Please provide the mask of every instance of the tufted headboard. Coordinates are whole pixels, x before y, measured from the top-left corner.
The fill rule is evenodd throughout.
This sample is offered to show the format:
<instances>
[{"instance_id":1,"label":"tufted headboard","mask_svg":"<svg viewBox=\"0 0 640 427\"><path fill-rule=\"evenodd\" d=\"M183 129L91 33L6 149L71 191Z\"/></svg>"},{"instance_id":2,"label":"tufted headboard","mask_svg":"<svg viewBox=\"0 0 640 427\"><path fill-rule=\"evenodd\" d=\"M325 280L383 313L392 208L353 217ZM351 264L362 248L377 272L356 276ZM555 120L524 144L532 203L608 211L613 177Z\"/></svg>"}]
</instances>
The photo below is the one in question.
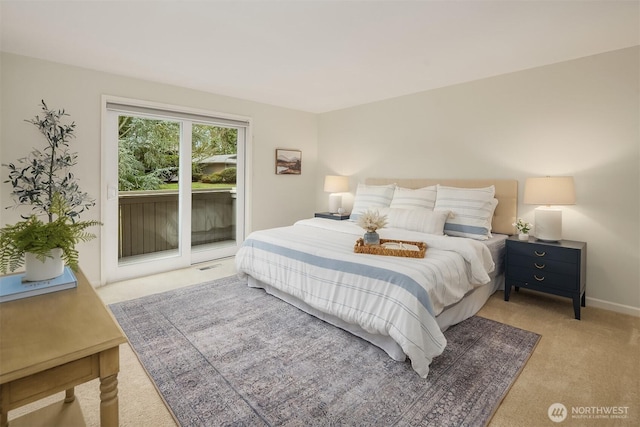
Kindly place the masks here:
<instances>
[{"instance_id":1,"label":"tufted headboard","mask_svg":"<svg viewBox=\"0 0 640 427\"><path fill-rule=\"evenodd\" d=\"M365 183L369 185L375 185L396 184L401 187L415 189L438 184L446 186L468 188L486 187L491 185L495 185L495 197L499 202L494 213L492 224L492 231L496 233L513 235L516 232L512 224L517 220L518 180L490 179L404 179L382 178L367 178Z\"/></svg>"}]
</instances>

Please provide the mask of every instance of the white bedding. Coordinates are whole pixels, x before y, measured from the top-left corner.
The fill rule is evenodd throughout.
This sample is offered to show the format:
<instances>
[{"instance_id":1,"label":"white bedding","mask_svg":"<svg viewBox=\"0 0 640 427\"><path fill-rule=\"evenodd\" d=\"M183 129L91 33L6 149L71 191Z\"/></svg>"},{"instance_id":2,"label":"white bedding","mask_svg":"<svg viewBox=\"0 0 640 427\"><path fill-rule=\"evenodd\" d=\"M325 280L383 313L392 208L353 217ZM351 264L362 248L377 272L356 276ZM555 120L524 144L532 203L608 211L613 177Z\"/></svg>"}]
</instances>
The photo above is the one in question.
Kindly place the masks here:
<instances>
[{"instance_id":1,"label":"white bedding","mask_svg":"<svg viewBox=\"0 0 640 427\"><path fill-rule=\"evenodd\" d=\"M485 244L471 239L440 236L389 228L379 230L381 238L423 241L429 246L423 259L358 254L353 252L354 241L363 234L363 230L352 222L315 218L300 221L292 226L254 232L246 240L236 256L236 265L240 276L248 275L259 282L267 284L283 293L291 295L317 310L358 326L372 334L391 337L411 360L413 369L424 378L428 375L430 361L444 350L446 341L435 318L444 308L454 304L475 288L489 283L494 264L489 249Z\"/></svg>"}]
</instances>

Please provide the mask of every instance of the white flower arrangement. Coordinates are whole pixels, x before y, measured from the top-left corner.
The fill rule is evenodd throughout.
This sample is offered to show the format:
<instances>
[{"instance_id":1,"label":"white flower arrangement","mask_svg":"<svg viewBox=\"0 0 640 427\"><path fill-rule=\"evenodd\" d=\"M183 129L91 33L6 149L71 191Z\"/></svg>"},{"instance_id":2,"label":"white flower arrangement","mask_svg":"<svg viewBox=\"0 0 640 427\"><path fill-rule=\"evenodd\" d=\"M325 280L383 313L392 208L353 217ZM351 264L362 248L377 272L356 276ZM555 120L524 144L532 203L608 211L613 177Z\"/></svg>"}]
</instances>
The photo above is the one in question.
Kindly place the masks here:
<instances>
[{"instance_id":1,"label":"white flower arrangement","mask_svg":"<svg viewBox=\"0 0 640 427\"><path fill-rule=\"evenodd\" d=\"M359 216L357 220L357 224L361 227L365 229L369 232L374 232L380 228L384 228L387 224L387 215L381 215L378 210L367 210Z\"/></svg>"},{"instance_id":2,"label":"white flower arrangement","mask_svg":"<svg viewBox=\"0 0 640 427\"><path fill-rule=\"evenodd\" d=\"M522 218L518 218L516 222L511 225L515 226L519 233L528 234L532 227L532 224L523 220Z\"/></svg>"}]
</instances>

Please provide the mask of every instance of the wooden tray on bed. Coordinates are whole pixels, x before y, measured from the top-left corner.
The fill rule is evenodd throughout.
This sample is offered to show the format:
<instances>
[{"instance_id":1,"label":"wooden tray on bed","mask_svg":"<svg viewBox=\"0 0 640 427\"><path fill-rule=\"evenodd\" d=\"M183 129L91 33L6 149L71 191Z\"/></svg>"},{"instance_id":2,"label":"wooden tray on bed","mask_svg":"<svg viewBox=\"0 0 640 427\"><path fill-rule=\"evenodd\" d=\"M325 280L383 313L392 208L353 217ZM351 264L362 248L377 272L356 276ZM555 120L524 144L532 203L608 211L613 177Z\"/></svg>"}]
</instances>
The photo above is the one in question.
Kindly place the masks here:
<instances>
[{"instance_id":1,"label":"wooden tray on bed","mask_svg":"<svg viewBox=\"0 0 640 427\"><path fill-rule=\"evenodd\" d=\"M427 247L426 243L422 242L398 240L380 239L380 245L365 245L364 240L361 238L356 241L354 248L354 253L361 253L378 255L393 256L419 258L424 258ZM416 246L420 249L419 250L403 249L389 249L381 245L385 243L389 243L408 244Z\"/></svg>"}]
</instances>

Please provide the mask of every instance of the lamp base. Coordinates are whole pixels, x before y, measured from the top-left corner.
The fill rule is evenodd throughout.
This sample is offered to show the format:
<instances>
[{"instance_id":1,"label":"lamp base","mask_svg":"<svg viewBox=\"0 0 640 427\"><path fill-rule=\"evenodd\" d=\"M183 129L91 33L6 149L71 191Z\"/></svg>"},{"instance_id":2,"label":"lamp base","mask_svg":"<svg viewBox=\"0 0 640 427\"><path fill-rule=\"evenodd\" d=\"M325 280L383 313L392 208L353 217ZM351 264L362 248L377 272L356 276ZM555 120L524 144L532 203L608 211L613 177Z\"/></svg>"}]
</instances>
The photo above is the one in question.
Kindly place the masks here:
<instances>
[{"instance_id":1,"label":"lamp base","mask_svg":"<svg viewBox=\"0 0 640 427\"><path fill-rule=\"evenodd\" d=\"M537 239L546 242L556 242L562 239L562 212L559 208L543 207L539 207L534 210L535 220L535 235Z\"/></svg>"},{"instance_id":2,"label":"lamp base","mask_svg":"<svg viewBox=\"0 0 640 427\"><path fill-rule=\"evenodd\" d=\"M329 212L332 213L338 213L341 208L342 202L342 195L337 193L331 193L329 197Z\"/></svg>"}]
</instances>

